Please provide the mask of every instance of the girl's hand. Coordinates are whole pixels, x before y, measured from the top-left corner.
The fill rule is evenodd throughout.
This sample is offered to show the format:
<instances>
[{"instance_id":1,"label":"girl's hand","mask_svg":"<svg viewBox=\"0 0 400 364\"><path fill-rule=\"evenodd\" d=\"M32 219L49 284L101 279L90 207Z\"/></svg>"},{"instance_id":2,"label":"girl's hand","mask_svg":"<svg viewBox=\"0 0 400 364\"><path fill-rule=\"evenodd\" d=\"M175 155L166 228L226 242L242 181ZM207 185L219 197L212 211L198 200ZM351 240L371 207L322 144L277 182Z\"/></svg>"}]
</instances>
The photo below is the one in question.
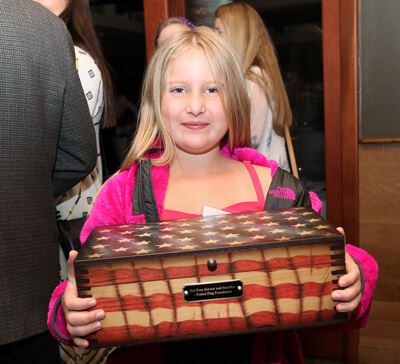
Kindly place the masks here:
<instances>
[{"instance_id":1,"label":"girl's hand","mask_svg":"<svg viewBox=\"0 0 400 364\"><path fill-rule=\"evenodd\" d=\"M350 255L346 252L345 257L346 271L348 272L339 279L338 284L342 289L336 290L332 292L332 296L333 300L338 302L335 309L339 312L353 312L358 306L361 300L362 295L361 288L362 290L361 275L358 265L354 261ZM338 228L338 231L345 235L343 228Z\"/></svg>"},{"instance_id":2,"label":"girl's hand","mask_svg":"<svg viewBox=\"0 0 400 364\"><path fill-rule=\"evenodd\" d=\"M103 310L98 310L88 311L96 305L96 301L91 298L80 298L78 297L73 263L77 255L77 251L71 251L69 254L69 258L67 264L68 283L63 298L62 305L65 318L67 325L67 329L73 340L76 346L85 348L89 345L88 341L80 337L85 336L101 329L101 325L100 320L104 319L105 315Z\"/></svg>"}]
</instances>

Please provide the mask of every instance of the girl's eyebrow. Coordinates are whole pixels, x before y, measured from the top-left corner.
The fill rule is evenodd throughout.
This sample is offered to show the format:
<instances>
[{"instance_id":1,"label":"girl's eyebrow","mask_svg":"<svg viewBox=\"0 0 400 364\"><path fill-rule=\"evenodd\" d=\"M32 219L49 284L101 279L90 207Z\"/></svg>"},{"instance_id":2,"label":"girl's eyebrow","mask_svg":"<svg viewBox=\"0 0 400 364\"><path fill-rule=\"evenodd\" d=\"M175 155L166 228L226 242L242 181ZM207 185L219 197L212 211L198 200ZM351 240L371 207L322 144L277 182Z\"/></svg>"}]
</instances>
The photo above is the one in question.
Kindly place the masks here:
<instances>
[{"instance_id":1,"label":"girl's eyebrow","mask_svg":"<svg viewBox=\"0 0 400 364\"><path fill-rule=\"evenodd\" d=\"M169 81L169 83L185 83L189 82L187 80L183 80L177 79L175 80L170 78ZM208 80L204 82L201 83L208 84L215 84L216 82L216 80L212 79L213 80Z\"/></svg>"}]
</instances>

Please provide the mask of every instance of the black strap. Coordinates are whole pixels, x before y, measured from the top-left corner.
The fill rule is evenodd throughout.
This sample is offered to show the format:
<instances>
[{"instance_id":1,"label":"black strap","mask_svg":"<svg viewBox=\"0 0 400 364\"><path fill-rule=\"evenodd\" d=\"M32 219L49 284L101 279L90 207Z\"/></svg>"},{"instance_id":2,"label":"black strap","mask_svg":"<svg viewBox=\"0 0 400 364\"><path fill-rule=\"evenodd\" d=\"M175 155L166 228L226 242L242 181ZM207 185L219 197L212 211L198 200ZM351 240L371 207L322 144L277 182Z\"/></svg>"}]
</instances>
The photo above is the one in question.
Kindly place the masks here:
<instances>
[{"instance_id":1,"label":"black strap","mask_svg":"<svg viewBox=\"0 0 400 364\"><path fill-rule=\"evenodd\" d=\"M133 192L132 201L133 215L137 215L144 214L147 223L156 222L160 221L152 184L151 172L152 168L152 163L150 159L144 159L139 162L136 174L135 186Z\"/></svg>"},{"instance_id":2,"label":"black strap","mask_svg":"<svg viewBox=\"0 0 400 364\"><path fill-rule=\"evenodd\" d=\"M300 180L296 179L292 174L278 167L275 173L267 194L264 206L265 210L274 210L295 207L311 207L310 197L308 191ZM132 197L133 215L137 215L144 214L147 223L160 221L153 190L151 175L152 164L150 159L145 159L140 161L136 173L136 179Z\"/></svg>"},{"instance_id":3,"label":"black strap","mask_svg":"<svg viewBox=\"0 0 400 364\"><path fill-rule=\"evenodd\" d=\"M290 173L280 168L278 168L275 173L270 185L264 206L265 210L272 210L295 207L311 207L311 204L309 194L302 182L296 178Z\"/></svg>"}]
</instances>

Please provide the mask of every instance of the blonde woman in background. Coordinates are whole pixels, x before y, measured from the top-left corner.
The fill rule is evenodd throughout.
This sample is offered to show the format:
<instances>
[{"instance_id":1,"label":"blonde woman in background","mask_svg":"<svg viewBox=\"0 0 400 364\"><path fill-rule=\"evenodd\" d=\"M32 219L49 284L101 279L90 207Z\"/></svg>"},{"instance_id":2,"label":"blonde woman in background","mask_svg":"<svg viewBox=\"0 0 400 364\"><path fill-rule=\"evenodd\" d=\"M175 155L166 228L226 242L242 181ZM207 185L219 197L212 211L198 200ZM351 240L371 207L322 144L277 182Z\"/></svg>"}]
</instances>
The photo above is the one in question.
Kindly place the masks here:
<instances>
[{"instance_id":1,"label":"blonde woman in background","mask_svg":"<svg viewBox=\"0 0 400 364\"><path fill-rule=\"evenodd\" d=\"M245 3L231 3L220 6L215 13L215 28L237 51L242 63L245 74L248 91L251 101L251 138L252 146L270 159L277 161L281 168L290 171L284 136L285 127L290 127L292 120L292 114L275 51L272 41L262 19L255 9Z\"/></svg>"}]
</instances>

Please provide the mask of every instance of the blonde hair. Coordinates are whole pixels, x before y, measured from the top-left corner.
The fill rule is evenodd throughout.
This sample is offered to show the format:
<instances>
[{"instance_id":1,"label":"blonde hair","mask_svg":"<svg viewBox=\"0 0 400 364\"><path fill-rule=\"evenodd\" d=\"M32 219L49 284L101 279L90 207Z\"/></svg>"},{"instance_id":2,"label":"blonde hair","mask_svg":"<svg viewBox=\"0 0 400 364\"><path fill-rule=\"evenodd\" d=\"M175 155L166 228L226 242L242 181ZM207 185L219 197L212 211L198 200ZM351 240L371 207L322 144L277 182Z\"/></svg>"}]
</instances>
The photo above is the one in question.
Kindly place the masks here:
<instances>
[{"instance_id":1,"label":"blonde hair","mask_svg":"<svg viewBox=\"0 0 400 364\"><path fill-rule=\"evenodd\" d=\"M224 36L227 40L235 49L238 53L242 62L246 77L257 83L263 90L270 106L273 112L273 127L276 133L282 136L284 135L284 128L291 125L292 119L292 114L284 83L281 74L275 50L271 39L262 19L255 9L245 3L231 3L220 6L215 13L215 17L220 19L224 28ZM256 66L261 70L261 74L255 72L251 67Z\"/></svg>"},{"instance_id":2,"label":"blonde hair","mask_svg":"<svg viewBox=\"0 0 400 364\"><path fill-rule=\"evenodd\" d=\"M236 147L250 146L250 106L245 81L241 64L235 52L225 40L206 27L197 27L192 29L181 31L173 35L163 42L154 54L148 66L143 85L141 106L139 112L139 126L131 147L122 165L122 169L128 168L136 161L145 157L154 145L161 142L163 149L161 155L154 160L155 164L163 165L171 162L174 154L174 143L163 124L161 110L161 102L163 91L167 89L172 62L183 53L195 49L201 49L207 58L211 68L221 99L228 125L227 142L231 151Z\"/></svg>"}]
</instances>

